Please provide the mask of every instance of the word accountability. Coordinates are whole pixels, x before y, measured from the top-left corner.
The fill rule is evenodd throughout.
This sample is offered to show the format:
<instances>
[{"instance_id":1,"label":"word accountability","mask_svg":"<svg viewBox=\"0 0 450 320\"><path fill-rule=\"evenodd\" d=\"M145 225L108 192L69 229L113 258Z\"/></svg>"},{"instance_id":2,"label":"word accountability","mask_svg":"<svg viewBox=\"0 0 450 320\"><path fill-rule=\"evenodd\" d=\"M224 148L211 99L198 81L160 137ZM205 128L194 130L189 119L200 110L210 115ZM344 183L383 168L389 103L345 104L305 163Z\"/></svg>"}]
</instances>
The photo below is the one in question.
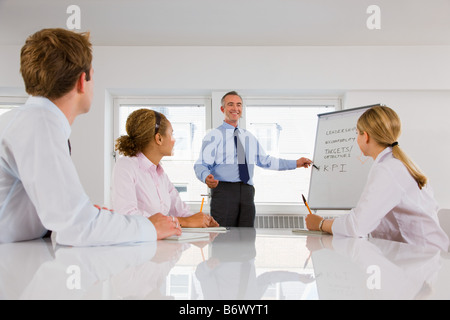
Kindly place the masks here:
<instances>
[{"instance_id":1,"label":"word accountability","mask_svg":"<svg viewBox=\"0 0 450 320\"><path fill-rule=\"evenodd\" d=\"M213 307L190 306L187 304L186 306L180 307L179 314L182 315L202 315L207 317L211 317L211 315L219 313L225 315L268 315L268 305L224 305L222 309Z\"/></svg>"}]
</instances>

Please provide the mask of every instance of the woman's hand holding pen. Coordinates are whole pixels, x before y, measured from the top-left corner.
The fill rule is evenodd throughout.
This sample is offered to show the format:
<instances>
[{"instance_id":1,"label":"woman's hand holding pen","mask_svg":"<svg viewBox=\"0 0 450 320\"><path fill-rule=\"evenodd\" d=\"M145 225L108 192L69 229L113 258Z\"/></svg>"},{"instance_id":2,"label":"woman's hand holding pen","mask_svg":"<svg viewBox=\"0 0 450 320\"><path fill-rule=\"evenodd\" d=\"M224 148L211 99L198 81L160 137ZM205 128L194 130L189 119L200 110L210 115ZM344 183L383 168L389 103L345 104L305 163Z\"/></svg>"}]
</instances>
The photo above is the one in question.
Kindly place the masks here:
<instances>
[{"instance_id":1,"label":"woman's hand holding pen","mask_svg":"<svg viewBox=\"0 0 450 320\"><path fill-rule=\"evenodd\" d=\"M309 167L312 163L313 162L309 159L307 158L303 158L303 157L297 160L297 168L303 167L305 168L309 168Z\"/></svg>"},{"instance_id":2,"label":"woman's hand holding pen","mask_svg":"<svg viewBox=\"0 0 450 320\"><path fill-rule=\"evenodd\" d=\"M315 231L319 231L319 227L320 223L323 219L322 217L314 214L308 214L305 218L306 226L308 230Z\"/></svg>"},{"instance_id":3,"label":"woman's hand holding pen","mask_svg":"<svg viewBox=\"0 0 450 320\"><path fill-rule=\"evenodd\" d=\"M320 231L325 232L331 234L333 234L332 228L334 221L334 219L324 219L323 217L313 214L308 214L305 218L306 226L308 230L315 231Z\"/></svg>"},{"instance_id":4,"label":"woman's hand holding pen","mask_svg":"<svg viewBox=\"0 0 450 320\"><path fill-rule=\"evenodd\" d=\"M197 228L216 227L220 226L219 225L214 219L211 215L200 212L197 213L192 215L193 216L185 217L180 217L179 219L182 226L185 227L190 228L188 227Z\"/></svg>"}]
</instances>

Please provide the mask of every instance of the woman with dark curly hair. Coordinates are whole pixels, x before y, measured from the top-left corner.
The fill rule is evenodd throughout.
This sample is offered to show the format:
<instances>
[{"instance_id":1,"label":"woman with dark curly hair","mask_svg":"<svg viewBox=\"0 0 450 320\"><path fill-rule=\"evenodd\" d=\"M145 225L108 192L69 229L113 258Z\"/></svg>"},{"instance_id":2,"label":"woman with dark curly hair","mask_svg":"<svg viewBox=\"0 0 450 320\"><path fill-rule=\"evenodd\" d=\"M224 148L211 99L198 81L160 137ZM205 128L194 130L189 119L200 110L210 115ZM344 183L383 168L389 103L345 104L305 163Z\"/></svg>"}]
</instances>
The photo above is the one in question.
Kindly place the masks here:
<instances>
[{"instance_id":1,"label":"woman with dark curly hair","mask_svg":"<svg viewBox=\"0 0 450 320\"><path fill-rule=\"evenodd\" d=\"M115 210L130 215L139 215L150 217L157 213L171 216L178 220L182 227L215 227L219 225L210 215L199 212L195 214L190 213L188 206L181 199L178 192L169 179L160 163L163 157L172 155L175 142L171 123L163 114L149 109L139 109L130 114L127 120L126 127L127 134L118 138L116 142L116 151L125 156L118 159L114 168L112 182L112 203Z\"/></svg>"}]
</instances>

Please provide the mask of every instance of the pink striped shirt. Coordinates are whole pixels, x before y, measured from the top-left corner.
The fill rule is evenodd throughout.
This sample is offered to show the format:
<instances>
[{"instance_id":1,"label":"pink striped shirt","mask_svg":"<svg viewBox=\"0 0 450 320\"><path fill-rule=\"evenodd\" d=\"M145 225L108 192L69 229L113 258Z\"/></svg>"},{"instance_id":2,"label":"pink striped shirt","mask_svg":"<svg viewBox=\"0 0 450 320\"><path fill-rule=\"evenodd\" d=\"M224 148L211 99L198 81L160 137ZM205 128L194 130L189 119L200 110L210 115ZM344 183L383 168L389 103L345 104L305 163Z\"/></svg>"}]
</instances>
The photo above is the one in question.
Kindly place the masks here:
<instances>
[{"instance_id":1,"label":"pink striped shirt","mask_svg":"<svg viewBox=\"0 0 450 320\"><path fill-rule=\"evenodd\" d=\"M140 215L149 217L157 213L180 217L191 216L188 206L181 199L178 192L169 179L161 165L156 166L140 152L136 157L120 157L117 161L114 167L111 186L112 192L112 207L115 212L130 215Z\"/></svg>"}]
</instances>

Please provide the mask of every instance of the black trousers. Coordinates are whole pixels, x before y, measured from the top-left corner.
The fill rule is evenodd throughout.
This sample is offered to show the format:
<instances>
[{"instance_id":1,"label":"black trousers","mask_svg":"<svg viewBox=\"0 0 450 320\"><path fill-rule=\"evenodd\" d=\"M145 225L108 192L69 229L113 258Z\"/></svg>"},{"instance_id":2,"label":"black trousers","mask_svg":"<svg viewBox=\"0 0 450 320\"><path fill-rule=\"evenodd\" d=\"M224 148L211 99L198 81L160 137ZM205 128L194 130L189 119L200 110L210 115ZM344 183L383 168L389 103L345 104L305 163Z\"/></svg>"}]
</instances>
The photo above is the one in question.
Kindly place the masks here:
<instances>
[{"instance_id":1,"label":"black trousers","mask_svg":"<svg viewBox=\"0 0 450 320\"><path fill-rule=\"evenodd\" d=\"M218 222L220 226L229 227L254 227L254 224L256 212L254 201L255 191L254 187L240 182L234 183L224 182L220 181L217 187L211 190L211 216Z\"/></svg>"}]
</instances>

